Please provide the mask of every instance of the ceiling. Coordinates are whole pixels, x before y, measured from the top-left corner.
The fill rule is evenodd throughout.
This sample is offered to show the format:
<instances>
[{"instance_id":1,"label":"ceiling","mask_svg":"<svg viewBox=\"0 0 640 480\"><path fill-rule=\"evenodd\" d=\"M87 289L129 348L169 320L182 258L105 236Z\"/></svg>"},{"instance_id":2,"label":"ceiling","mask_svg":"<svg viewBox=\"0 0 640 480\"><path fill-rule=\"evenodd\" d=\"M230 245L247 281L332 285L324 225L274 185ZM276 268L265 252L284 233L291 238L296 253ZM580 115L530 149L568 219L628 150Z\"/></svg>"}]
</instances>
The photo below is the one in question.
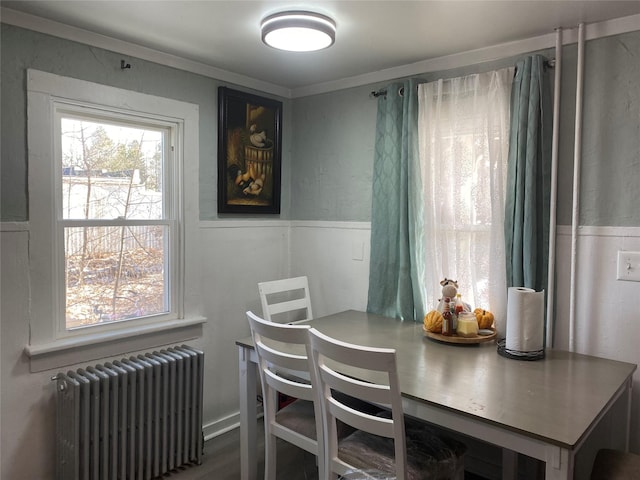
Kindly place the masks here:
<instances>
[{"instance_id":1,"label":"ceiling","mask_svg":"<svg viewBox=\"0 0 640 480\"><path fill-rule=\"evenodd\" d=\"M564 0L470 1L456 0L434 1L313 1L188 1L53 0L37 1L3 1L2 6L176 56L291 90L363 75L427 60L553 33L555 27L574 28L580 23L587 24L640 14L640 1L593 1ZM287 9L309 9L335 18L337 26L336 42L330 49L306 53L283 52L267 47L261 42L259 24L266 15Z\"/></svg>"}]
</instances>

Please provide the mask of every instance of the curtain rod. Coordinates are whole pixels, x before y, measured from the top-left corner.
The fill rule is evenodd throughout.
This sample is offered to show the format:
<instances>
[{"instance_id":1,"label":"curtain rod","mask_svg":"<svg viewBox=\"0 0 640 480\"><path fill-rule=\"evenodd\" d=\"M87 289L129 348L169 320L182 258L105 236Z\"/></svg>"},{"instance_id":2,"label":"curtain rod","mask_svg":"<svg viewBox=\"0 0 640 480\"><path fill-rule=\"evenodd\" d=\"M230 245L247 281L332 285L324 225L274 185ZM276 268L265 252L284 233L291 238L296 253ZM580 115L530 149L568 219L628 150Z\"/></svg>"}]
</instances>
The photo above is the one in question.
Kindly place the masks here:
<instances>
[{"instance_id":1,"label":"curtain rod","mask_svg":"<svg viewBox=\"0 0 640 480\"><path fill-rule=\"evenodd\" d=\"M387 91L386 89L382 89L375 91L371 91L369 95L372 98L376 98L380 96L386 95Z\"/></svg>"},{"instance_id":2,"label":"curtain rod","mask_svg":"<svg viewBox=\"0 0 640 480\"><path fill-rule=\"evenodd\" d=\"M376 98L381 96L385 96L387 94L387 90L388 89L384 88L376 91L371 91L369 95L370 98ZM398 94L399 96L403 96L404 92L404 87L400 87L398 90Z\"/></svg>"},{"instance_id":3,"label":"curtain rod","mask_svg":"<svg viewBox=\"0 0 640 480\"><path fill-rule=\"evenodd\" d=\"M377 98L381 96L385 96L387 93L387 88L371 91L369 95L370 98ZM543 64L545 67L553 69L556 63L556 59L552 58L544 61ZM398 91L398 96L403 96L404 90L402 86Z\"/></svg>"}]
</instances>

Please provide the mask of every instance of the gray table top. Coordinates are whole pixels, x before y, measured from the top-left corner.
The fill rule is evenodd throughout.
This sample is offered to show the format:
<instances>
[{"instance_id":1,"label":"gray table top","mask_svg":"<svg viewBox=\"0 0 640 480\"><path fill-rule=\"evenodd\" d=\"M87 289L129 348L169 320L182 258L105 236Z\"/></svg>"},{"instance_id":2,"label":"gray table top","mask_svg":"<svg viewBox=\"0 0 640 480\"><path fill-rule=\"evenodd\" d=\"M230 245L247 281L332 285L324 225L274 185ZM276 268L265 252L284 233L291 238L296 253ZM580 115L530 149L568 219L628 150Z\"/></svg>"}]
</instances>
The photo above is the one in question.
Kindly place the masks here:
<instances>
[{"instance_id":1,"label":"gray table top","mask_svg":"<svg viewBox=\"0 0 640 480\"><path fill-rule=\"evenodd\" d=\"M403 396L471 417L475 420L490 423L570 449L577 445L590 426L638 367L634 364L557 350L547 349L544 359L533 361L507 359L498 354L495 342L470 345L462 345L442 343L425 337L421 323L405 322L357 311L348 311L312 320L310 324L324 333L347 342L376 347L396 348L401 391ZM237 341L238 346L253 346L249 337Z\"/></svg>"}]
</instances>

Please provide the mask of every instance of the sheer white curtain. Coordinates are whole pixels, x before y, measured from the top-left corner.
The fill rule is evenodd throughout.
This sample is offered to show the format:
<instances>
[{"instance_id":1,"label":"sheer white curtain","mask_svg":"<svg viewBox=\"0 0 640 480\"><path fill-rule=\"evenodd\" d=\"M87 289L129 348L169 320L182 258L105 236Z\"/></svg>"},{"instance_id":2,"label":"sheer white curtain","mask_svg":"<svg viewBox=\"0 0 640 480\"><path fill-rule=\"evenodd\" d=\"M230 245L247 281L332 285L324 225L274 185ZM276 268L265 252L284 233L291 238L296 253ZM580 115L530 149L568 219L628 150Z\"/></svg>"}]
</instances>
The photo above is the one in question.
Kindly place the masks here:
<instances>
[{"instance_id":1,"label":"sheer white curtain","mask_svg":"<svg viewBox=\"0 0 640 480\"><path fill-rule=\"evenodd\" d=\"M457 280L462 299L474 308L478 307L490 310L499 318L506 318L506 286L504 232L504 206L509 134L510 98L514 68L506 69L428 83L419 85L419 155L424 204L424 271L422 275L426 292L427 310L435 308L441 296L441 280L446 277Z\"/></svg>"}]
</instances>

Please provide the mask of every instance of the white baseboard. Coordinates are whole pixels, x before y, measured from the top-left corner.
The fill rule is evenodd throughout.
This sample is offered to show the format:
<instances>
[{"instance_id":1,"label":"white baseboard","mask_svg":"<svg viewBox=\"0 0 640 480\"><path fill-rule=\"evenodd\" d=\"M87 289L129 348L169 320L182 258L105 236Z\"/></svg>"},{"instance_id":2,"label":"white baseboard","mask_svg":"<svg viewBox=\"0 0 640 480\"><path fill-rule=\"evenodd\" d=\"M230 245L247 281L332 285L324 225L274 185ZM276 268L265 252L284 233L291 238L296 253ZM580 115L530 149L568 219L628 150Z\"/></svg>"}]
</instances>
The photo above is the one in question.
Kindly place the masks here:
<instances>
[{"instance_id":1,"label":"white baseboard","mask_svg":"<svg viewBox=\"0 0 640 480\"><path fill-rule=\"evenodd\" d=\"M237 428L240 426L240 418L239 413L235 413L224 418L203 425L203 431L205 442Z\"/></svg>"},{"instance_id":2,"label":"white baseboard","mask_svg":"<svg viewBox=\"0 0 640 480\"><path fill-rule=\"evenodd\" d=\"M204 440L207 441L240 427L240 414L238 412L231 415L207 424L203 425ZM258 414L256 419L263 418L260 404L258 407Z\"/></svg>"}]
</instances>

